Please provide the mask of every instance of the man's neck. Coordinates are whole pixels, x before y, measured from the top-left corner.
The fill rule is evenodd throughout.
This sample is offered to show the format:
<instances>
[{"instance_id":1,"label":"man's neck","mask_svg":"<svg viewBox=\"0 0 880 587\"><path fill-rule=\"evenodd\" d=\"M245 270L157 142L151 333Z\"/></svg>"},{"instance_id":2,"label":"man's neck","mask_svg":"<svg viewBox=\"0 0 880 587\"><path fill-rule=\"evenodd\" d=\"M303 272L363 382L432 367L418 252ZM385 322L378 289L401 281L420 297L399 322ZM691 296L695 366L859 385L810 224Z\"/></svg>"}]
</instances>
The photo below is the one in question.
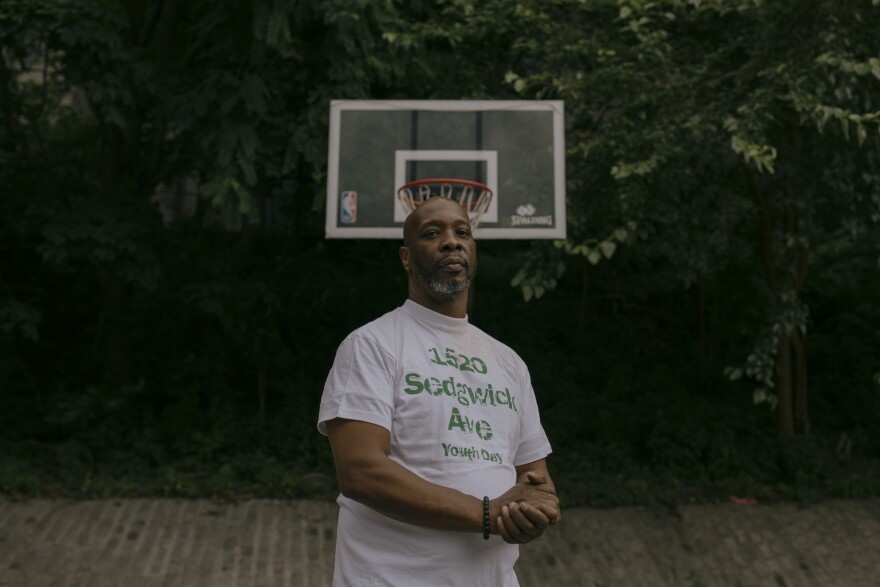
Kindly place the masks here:
<instances>
[{"instance_id":1,"label":"man's neck","mask_svg":"<svg viewBox=\"0 0 880 587\"><path fill-rule=\"evenodd\" d=\"M414 302L435 312L454 318L463 318L467 316L468 297L467 290L451 298L441 297L435 297L421 296L412 292L409 293L408 298Z\"/></svg>"}]
</instances>

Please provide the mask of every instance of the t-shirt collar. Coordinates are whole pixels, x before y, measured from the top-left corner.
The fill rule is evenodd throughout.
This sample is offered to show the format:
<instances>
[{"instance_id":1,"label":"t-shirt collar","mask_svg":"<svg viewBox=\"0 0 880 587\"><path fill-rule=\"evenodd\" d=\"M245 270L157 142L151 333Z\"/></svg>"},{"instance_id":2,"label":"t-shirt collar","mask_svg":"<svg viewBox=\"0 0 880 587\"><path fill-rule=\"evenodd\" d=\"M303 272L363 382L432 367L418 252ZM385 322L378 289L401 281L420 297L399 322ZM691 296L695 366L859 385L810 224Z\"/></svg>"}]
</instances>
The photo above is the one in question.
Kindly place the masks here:
<instances>
[{"instance_id":1,"label":"t-shirt collar","mask_svg":"<svg viewBox=\"0 0 880 587\"><path fill-rule=\"evenodd\" d=\"M452 317L436 312L408 298L403 304L402 309L418 321L422 322L434 327L453 332L463 332L467 330L469 324L467 315L463 318L458 318Z\"/></svg>"}]
</instances>

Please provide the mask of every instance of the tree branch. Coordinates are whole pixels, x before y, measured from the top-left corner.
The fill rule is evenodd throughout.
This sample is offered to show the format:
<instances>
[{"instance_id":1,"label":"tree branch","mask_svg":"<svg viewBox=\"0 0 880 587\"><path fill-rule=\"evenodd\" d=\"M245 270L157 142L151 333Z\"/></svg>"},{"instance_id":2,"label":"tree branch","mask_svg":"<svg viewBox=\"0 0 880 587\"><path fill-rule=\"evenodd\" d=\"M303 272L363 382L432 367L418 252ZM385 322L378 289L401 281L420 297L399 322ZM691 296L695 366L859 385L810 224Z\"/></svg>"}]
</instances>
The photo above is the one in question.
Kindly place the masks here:
<instances>
[{"instance_id":1,"label":"tree branch","mask_svg":"<svg viewBox=\"0 0 880 587\"><path fill-rule=\"evenodd\" d=\"M772 246L773 228L772 219L769 207L760 188L752 176L750 171L746 167L745 172L750 189L757 205L761 224L761 254L766 281L772 292L778 293L778 289L775 271L773 264Z\"/></svg>"},{"instance_id":2,"label":"tree branch","mask_svg":"<svg viewBox=\"0 0 880 587\"><path fill-rule=\"evenodd\" d=\"M20 110L17 98L9 88L15 83L12 73L7 66L4 58L0 54L0 104L5 104L5 113L4 122L10 135L22 154L25 161L30 168L34 170L36 176L41 178L42 174L38 173L36 162L30 145L24 133L22 133L15 113Z\"/></svg>"},{"instance_id":3,"label":"tree branch","mask_svg":"<svg viewBox=\"0 0 880 587\"><path fill-rule=\"evenodd\" d=\"M799 293L802 287L808 272L809 260L809 254L806 247L802 246L801 245L798 257L797 270L793 284L794 293Z\"/></svg>"},{"instance_id":4,"label":"tree branch","mask_svg":"<svg viewBox=\"0 0 880 587\"><path fill-rule=\"evenodd\" d=\"M181 65L187 65L204 47L210 40L210 36L206 34L189 47L183 57L181 61Z\"/></svg>"},{"instance_id":5,"label":"tree branch","mask_svg":"<svg viewBox=\"0 0 880 587\"><path fill-rule=\"evenodd\" d=\"M156 30L163 10L164 0L158 0L154 11L149 23L147 25L142 32L141 38L139 41L139 46L144 46L148 45L152 38L152 37Z\"/></svg>"}]
</instances>

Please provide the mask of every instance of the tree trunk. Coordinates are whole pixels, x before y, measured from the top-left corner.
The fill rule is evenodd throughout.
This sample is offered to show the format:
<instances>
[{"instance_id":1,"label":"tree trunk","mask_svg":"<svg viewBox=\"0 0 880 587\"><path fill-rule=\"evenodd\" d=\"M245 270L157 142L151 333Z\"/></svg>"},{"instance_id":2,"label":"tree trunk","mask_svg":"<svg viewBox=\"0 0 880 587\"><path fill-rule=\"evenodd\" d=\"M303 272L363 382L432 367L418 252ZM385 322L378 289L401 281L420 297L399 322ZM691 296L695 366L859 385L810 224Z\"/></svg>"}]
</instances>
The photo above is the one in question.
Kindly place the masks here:
<instances>
[{"instance_id":1,"label":"tree trunk","mask_svg":"<svg viewBox=\"0 0 880 587\"><path fill-rule=\"evenodd\" d=\"M698 273L698 309L699 331L699 356L700 368L699 372L700 380L700 388L704 393L708 391L708 360L706 318L705 285L702 273Z\"/></svg>"},{"instance_id":2,"label":"tree trunk","mask_svg":"<svg viewBox=\"0 0 880 587\"><path fill-rule=\"evenodd\" d=\"M792 375L792 346L789 335L785 335L780 340L778 345L777 366L777 414L778 430L780 438L784 444L795 435L793 404Z\"/></svg>"},{"instance_id":3,"label":"tree trunk","mask_svg":"<svg viewBox=\"0 0 880 587\"><path fill-rule=\"evenodd\" d=\"M807 415L807 371L803 335L795 330L782 336L778 344L776 361L777 373L777 412L778 432L783 445L797 434L809 434L809 421ZM766 283L771 293L777 297L788 286L796 296L800 290L806 276L808 263L808 256L805 249L801 249L796 261L797 271L790 285L780 283L775 269L773 248L774 224L769 204L764 191L747 170L746 176L756 203L760 225L760 250ZM783 223L783 229L786 233L795 234L796 219L790 208L786 208ZM784 182L781 188L787 199L789 193Z\"/></svg>"},{"instance_id":4,"label":"tree trunk","mask_svg":"<svg viewBox=\"0 0 880 587\"><path fill-rule=\"evenodd\" d=\"M779 433L783 442L793 437L797 434L809 434L810 426L807 410L807 374L805 348L803 335L795 330L788 334L780 340L777 361L777 391L778 401L777 410Z\"/></svg>"},{"instance_id":5,"label":"tree trunk","mask_svg":"<svg viewBox=\"0 0 880 587\"><path fill-rule=\"evenodd\" d=\"M588 289L588 278L589 266L586 258L582 258L581 264L582 268L581 297L580 301L577 326L575 331L580 337L586 324L587 301Z\"/></svg>"},{"instance_id":6,"label":"tree trunk","mask_svg":"<svg viewBox=\"0 0 880 587\"><path fill-rule=\"evenodd\" d=\"M807 369L804 337L796 331L791 335L792 369L793 414L795 430L802 434L809 434L810 430L807 408Z\"/></svg>"},{"instance_id":7,"label":"tree trunk","mask_svg":"<svg viewBox=\"0 0 880 587\"><path fill-rule=\"evenodd\" d=\"M102 292L102 313L100 334L104 368L104 380L109 386L117 388L132 382L131 374L132 372L128 330L126 324L125 307L127 303L128 292L125 284L118 276L111 274L104 266L98 266L98 276Z\"/></svg>"},{"instance_id":8,"label":"tree trunk","mask_svg":"<svg viewBox=\"0 0 880 587\"><path fill-rule=\"evenodd\" d=\"M268 357L264 356L259 358L258 371L258 390L259 412L259 418L261 422L265 421L266 408L267 402L267 391L268 369Z\"/></svg>"}]
</instances>

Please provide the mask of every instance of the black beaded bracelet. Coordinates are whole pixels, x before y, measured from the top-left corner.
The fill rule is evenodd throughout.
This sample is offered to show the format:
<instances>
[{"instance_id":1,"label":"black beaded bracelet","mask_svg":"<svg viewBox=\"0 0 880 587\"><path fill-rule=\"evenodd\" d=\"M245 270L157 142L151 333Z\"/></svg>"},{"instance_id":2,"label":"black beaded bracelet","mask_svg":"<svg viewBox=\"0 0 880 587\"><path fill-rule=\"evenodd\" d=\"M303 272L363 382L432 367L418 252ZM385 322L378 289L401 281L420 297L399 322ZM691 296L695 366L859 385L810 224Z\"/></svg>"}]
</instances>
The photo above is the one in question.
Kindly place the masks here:
<instances>
[{"instance_id":1,"label":"black beaded bracelet","mask_svg":"<svg viewBox=\"0 0 880 587\"><path fill-rule=\"evenodd\" d=\"M489 502L489 498L486 496L484 496L483 501L483 538L488 541L490 534L490 523Z\"/></svg>"}]
</instances>

